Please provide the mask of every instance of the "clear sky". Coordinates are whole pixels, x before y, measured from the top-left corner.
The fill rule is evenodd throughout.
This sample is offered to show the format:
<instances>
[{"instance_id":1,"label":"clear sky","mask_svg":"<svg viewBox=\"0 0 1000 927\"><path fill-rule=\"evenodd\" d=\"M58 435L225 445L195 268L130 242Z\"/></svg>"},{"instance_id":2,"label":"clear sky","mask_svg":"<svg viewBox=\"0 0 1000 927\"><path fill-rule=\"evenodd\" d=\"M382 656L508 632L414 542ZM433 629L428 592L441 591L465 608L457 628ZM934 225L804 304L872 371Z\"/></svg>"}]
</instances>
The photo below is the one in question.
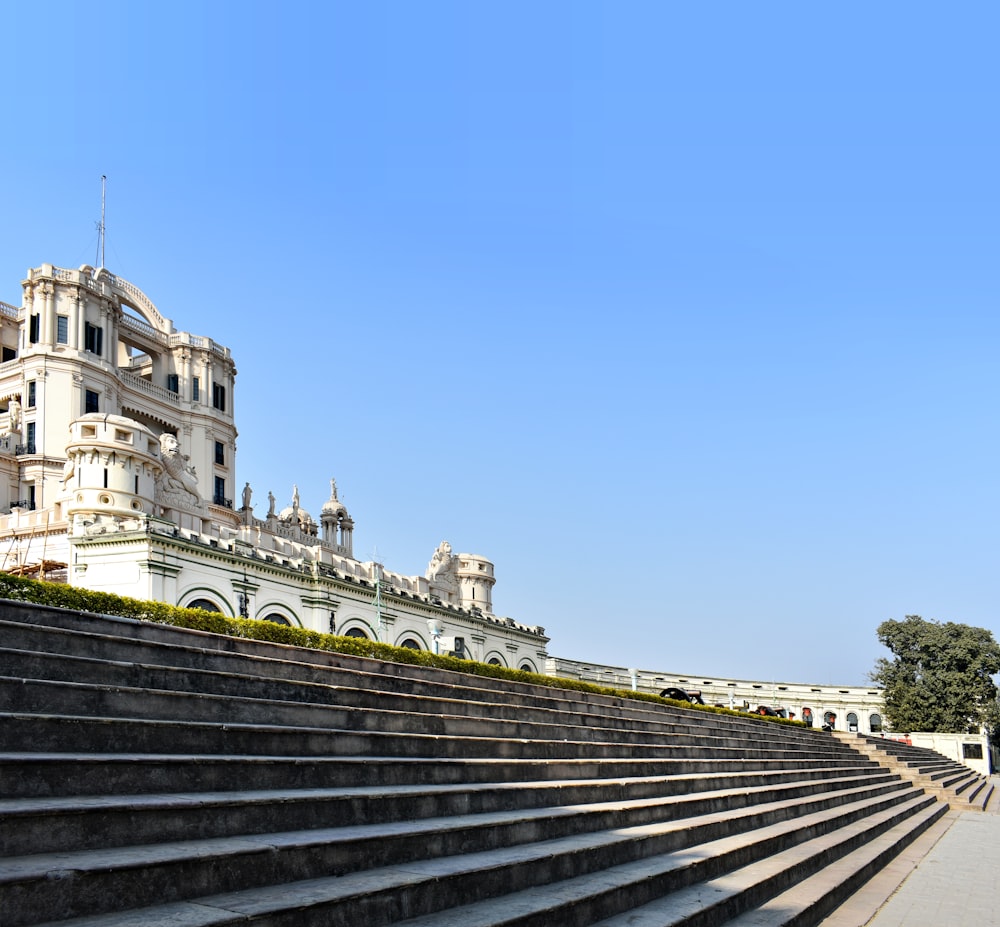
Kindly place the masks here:
<instances>
[{"instance_id":1,"label":"clear sky","mask_svg":"<svg viewBox=\"0 0 1000 927\"><path fill-rule=\"evenodd\" d=\"M250 481L258 508L272 489L283 507L297 482L304 507L318 515L333 476L355 521L355 555L420 575L441 539L496 562L495 612L547 628L555 656L696 675L861 684L882 652L874 632L880 621L912 614L988 627L998 626L998 427L1000 139L996 4L846 3L412 2L0 3L0 300L18 304L27 267L95 263L102 173L108 175L107 266L141 288L177 327L230 345L237 361L238 486Z\"/></svg>"}]
</instances>

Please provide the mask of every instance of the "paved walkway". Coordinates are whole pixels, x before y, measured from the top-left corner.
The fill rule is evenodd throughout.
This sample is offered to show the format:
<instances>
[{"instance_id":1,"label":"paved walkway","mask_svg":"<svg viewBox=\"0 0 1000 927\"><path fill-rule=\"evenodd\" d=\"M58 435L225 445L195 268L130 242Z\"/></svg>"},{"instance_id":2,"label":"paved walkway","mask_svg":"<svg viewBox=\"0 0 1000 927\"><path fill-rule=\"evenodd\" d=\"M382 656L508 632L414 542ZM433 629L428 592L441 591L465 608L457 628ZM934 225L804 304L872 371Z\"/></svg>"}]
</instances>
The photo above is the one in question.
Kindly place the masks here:
<instances>
[{"instance_id":1,"label":"paved walkway","mask_svg":"<svg viewBox=\"0 0 1000 927\"><path fill-rule=\"evenodd\" d=\"M993 776L995 792L986 812L952 811L823 923L820 927L1000 927L1000 778Z\"/></svg>"}]
</instances>

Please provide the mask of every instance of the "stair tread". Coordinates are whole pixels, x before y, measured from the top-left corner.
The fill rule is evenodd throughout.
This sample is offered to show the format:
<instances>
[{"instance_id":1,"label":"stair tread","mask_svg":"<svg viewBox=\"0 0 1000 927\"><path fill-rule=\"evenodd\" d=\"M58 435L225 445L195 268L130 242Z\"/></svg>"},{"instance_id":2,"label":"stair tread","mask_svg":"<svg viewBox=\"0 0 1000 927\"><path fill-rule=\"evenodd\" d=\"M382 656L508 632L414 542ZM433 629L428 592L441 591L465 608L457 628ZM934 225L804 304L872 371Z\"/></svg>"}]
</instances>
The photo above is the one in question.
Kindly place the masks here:
<instances>
[{"instance_id":1,"label":"stair tread","mask_svg":"<svg viewBox=\"0 0 1000 927\"><path fill-rule=\"evenodd\" d=\"M625 810L662 804L678 804L674 799L650 800L600 802L577 805L564 805L423 819L372 823L259 834L247 834L88 850L63 851L6 858L0 868L0 884L20 878L36 878L53 869L71 869L76 872L105 871L109 864L131 867L224 855L237 856L266 849L321 846L364 839L377 840L406 834L439 833L445 830L463 830L540 818L567 817L612 810ZM768 812L816 803L830 796L815 796L811 800L797 798L752 804L739 808L615 829L617 834L678 831L723 820L733 822ZM843 800L857 795L859 803L879 803L881 796L870 798L870 788L862 786L836 793ZM697 796L697 800L725 797L726 791ZM843 806L811 813L837 816ZM602 843L601 831L590 831L595 843Z\"/></svg>"},{"instance_id":2,"label":"stair tread","mask_svg":"<svg viewBox=\"0 0 1000 927\"><path fill-rule=\"evenodd\" d=\"M663 830L663 825L646 825L642 827L575 836L539 843L427 860L419 860L380 869L229 892L165 906L63 921L65 927L109 927L130 922L146 925L172 924L178 927L210 927L288 909L300 909L307 905L339 902L385 892L390 885L414 884L482 873L515 863L523 864L547 858L559 848L569 850L651 834ZM829 810L801 816L759 828L750 833L727 836L682 849L625 863L594 873L519 892L519 897L533 897L536 903L553 906L578 896L579 887L585 883L602 892L716 856L745 850L750 843L769 843L797 830L804 831L831 815ZM499 908L495 897L479 903L436 913L423 921L428 925L475 927L504 921L473 919ZM897 807L866 814L851 825L845 825L851 834L877 823L882 816L902 813L906 809ZM918 808L923 802L922 795L911 796L909 804ZM405 922L408 927L423 927L419 918ZM826 836L835 843L843 827ZM733 816L721 811L716 817L722 822ZM505 910L513 900L505 895L502 906Z\"/></svg>"}]
</instances>

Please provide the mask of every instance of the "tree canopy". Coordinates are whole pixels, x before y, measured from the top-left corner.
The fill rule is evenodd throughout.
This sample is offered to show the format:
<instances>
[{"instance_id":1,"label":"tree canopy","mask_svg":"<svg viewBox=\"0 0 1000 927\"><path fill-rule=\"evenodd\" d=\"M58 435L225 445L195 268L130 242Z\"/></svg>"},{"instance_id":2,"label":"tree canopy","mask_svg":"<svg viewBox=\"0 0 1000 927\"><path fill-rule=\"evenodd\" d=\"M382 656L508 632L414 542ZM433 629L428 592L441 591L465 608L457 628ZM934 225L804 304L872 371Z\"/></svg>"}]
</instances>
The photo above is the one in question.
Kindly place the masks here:
<instances>
[{"instance_id":1,"label":"tree canopy","mask_svg":"<svg viewBox=\"0 0 1000 927\"><path fill-rule=\"evenodd\" d=\"M893 659L879 658L871 675L872 681L883 688L886 718L892 729L899 732L922 731L933 732L976 733L984 726L992 732L1000 726L1000 709L997 702L998 691L993 676L1000 672L1000 648L989 630L951 622L941 623L910 614L903 621L888 620L878 626L877 637L894 655Z\"/></svg>"}]
</instances>

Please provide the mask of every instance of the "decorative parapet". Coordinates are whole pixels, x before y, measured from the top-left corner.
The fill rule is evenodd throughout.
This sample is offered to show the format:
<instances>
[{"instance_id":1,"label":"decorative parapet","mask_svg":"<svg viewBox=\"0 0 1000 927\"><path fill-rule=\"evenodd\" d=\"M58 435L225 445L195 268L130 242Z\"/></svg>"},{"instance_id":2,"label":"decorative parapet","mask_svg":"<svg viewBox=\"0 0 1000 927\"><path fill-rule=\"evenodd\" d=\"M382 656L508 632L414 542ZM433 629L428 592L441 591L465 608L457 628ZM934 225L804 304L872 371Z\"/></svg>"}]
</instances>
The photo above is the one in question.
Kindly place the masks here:
<instances>
[{"instance_id":1,"label":"decorative parapet","mask_svg":"<svg viewBox=\"0 0 1000 927\"><path fill-rule=\"evenodd\" d=\"M180 395L119 367L118 374L121 382L126 386L137 391L174 405L180 405Z\"/></svg>"},{"instance_id":2,"label":"decorative parapet","mask_svg":"<svg viewBox=\"0 0 1000 927\"><path fill-rule=\"evenodd\" d=\"M151 325L143 321L132 316L123 314L120 321L120 328L129 331L167 347L169 336L159 331Z\"/></svg>"},{"instance_id":3,"label":"decorative parapet","mask_svg":"<svg viewBox=\"0 0 1000 927\"><path fill-rule=\"evenodd\" d=\"M179 346L189 346L206 350L223 359L231 360L231 350L207 337L195 335L185 332L176 332L169 335L169 344L171 348Z\"/></svg>"}]
</instances>

